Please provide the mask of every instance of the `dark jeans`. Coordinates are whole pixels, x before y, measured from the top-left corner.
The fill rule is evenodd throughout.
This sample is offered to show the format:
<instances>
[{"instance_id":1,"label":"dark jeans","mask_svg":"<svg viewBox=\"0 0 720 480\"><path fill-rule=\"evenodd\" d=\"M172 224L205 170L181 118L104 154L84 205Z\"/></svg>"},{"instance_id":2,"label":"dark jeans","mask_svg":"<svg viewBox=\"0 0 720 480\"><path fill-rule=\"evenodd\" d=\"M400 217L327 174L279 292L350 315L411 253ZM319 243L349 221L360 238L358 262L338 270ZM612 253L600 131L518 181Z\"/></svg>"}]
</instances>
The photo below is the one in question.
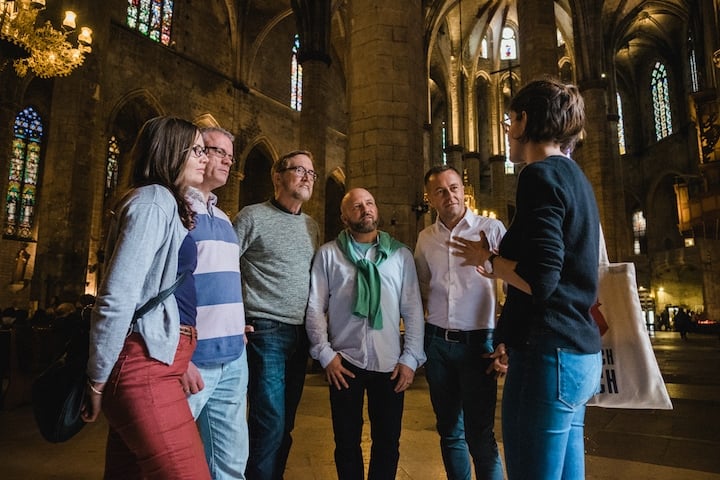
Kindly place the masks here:
<instances>
[{"instance_id":1,"label":"dark jeans","mask_svg":"<svg viewBox=\"0 0 720 480\"><path fill-rule=\"evenodd\" d=\"M436 427L439 434L442 457L449 480L471 480L470 454L474 462L476 478L482 480L503 480L503 470L494 433L494 428L497 386L494 376L484 373L491 361L481 355L492 351L492 340L482 343L453 343L429 333L425 337L425 349L427 357L425 368L431 399L437 422Z\"/></svg>"},{"instance_id":2,"label":"dark jeans","mask_svg":"<svg viewBox=\"0 0 720 480\"><path fill-rule=\"evenodd\" d=\"M391 480L395 478L399 457L399 442L404 402L404 393L394 393L396 381L390 379L391 373L383 373L364 370L354 366L343 360L343 365L355 374L355 378L345 377L350 388L338 390L330 384L330 399L335 440L335 462L339 480L362 480L364 476L364 467L361 446L361 440L363 424L363 405L365 392L367 392L372 445L368 476L368 480Z\"/></svg>"},{"instance_id":3,"label":"dark jeans","mask_svg":"<svg viewBox=\"0 0 720 480\"><path fill-rule=\"evenodd\" d=\"M249 454L246 473L247 480L273 480L282 479L292 442L291 433L294 427L296 412L302 393L308 357L309 345L304 325L291 325L272 320L252 318L247 320L248 324L254 326L255 331L249 334L247 347L249 372L248 395L249 412L248 417L249 441Z\"/></svg>"}]
</instances>

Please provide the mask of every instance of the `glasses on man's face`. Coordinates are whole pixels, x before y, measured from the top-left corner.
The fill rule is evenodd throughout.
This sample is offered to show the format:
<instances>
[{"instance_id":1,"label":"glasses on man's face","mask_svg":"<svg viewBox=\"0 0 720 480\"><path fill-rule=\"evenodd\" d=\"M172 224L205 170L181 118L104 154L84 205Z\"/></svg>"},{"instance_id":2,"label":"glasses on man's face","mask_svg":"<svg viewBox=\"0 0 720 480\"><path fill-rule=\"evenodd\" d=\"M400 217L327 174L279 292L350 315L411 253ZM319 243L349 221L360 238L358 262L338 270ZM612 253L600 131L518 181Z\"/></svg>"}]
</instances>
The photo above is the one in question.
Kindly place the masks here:
<instances>
[{"instance_id":1,"label":"glasses on man's face","mask_svg":"<svg viewBox=\"0 0 720 480\"><path fill-rule=\"evenodd\" d=\"M191 151L192 151L194 156L198 158L202 156L207 154L207 150L205 147L196 144L184 150L184 152Z\"/></svg>"},{"instance_id":2,"label":"glasses on man's face","mask_svg":"<svg viewBox=\"0 0 720 480\"><path fill-rule=\"evenodd\" d=\"M314 182L318 178L318 174L313 170L309 170L301 166L290 166L292 167L287 167L279 171L284 172L289 170L293 171L297 177L302 178L307 174L310 180Z\"/></svg>"},{"instance_id":3,"label":"glasses on man's face","mask_svg":"<svg viewBox=\"0 0 720 480\"><path fill-rule=\"evenodd\" d=\"M235 162L234 161L234 156L228 153L223 149L219 147L212 146L206 145L205 148L206 154L211 154L218 158L222 161L228 158L231 163Z\"/></svg>"}]
</instances>

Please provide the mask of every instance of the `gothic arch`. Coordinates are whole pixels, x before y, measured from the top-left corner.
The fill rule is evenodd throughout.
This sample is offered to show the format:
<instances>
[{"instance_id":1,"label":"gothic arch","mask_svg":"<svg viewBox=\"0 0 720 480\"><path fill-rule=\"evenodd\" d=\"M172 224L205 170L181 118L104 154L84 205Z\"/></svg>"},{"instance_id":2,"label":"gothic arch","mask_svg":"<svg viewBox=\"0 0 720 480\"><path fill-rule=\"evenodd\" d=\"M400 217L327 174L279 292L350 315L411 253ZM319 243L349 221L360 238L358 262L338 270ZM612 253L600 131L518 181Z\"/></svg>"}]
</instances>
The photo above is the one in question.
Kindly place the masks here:
<instances>
[{"instance_id":1,"label":"gothic arch","mask_svg":"<svg viewBox=\"0 0 720 480\"><path fill-rule=\"evenodd\" d=\"M242 182L239 197L239 208L241 209L245 206L265 201L273 197L274 191L271 176L271 167L278 156L267 140L261 139L255 142L244 149L238 162L238 168L241 174Z\"/></svg>"}]
</instances>

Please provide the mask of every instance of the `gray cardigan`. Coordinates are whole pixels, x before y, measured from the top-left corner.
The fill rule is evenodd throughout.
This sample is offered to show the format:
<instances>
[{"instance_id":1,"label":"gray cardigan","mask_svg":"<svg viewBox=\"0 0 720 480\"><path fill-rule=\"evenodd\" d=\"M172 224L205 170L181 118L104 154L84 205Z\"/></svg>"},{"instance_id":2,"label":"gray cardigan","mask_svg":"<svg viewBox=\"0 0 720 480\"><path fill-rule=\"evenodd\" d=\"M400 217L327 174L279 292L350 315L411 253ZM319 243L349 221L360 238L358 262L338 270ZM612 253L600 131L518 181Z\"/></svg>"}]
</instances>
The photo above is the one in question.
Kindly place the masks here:
<instances>
[{"instance_id":1,"label":"gray cardigan","mask_svg":"<svg viewBox=\"0 0 720 480\"><path fill-rule=\"evenodd\" d=\"M179 248L187 232L179 217L175 198L169 190L159 185L150 185L135 189L121 201L111 222L106 247L106 273L99 291L92 315L89 360L87 370L89 378L97 383L107 381L123 346L135 310L163 290L171 286L176 281ZM138 327L151 357L167 364L173 362L179 339L179 315L175 297L171 295L157 307L138 320Z\"/></svg>"}]
</instances>

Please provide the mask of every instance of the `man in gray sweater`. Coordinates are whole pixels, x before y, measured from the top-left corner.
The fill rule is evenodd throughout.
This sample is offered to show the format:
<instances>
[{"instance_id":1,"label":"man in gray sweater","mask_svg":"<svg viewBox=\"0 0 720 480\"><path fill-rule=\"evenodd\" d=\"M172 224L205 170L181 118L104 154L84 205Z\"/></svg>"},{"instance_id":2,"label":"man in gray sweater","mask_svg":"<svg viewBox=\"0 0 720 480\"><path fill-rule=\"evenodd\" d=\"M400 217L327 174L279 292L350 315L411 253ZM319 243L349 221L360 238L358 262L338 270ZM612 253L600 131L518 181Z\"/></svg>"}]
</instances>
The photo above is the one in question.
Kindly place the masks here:
<instances>
[{"instance_id":1,"label":"man in gray sweater","mask_svg":"<svg viewBox=\"0 0 720 480\"><path fill-rule=\"evenodd\" d=\"M312 218L300 211L303 203L310 199L317 176L313 169L312 154L306 151L292 151L274 163L271 173L275 192L274 198L262 203L247 206L238 213L233 222L240 244L240 263L247 324L255 330L249 333L247 349L249 369L248 399L249 407L248 421L250 446L246 475L248 480L273 480L282 478L292 441L291 434L297 409L302 393L308 356L308 341L304 325L304 319L309 290L311 261L319 243L319 227Z\"/></svg>"}]
</instances>

